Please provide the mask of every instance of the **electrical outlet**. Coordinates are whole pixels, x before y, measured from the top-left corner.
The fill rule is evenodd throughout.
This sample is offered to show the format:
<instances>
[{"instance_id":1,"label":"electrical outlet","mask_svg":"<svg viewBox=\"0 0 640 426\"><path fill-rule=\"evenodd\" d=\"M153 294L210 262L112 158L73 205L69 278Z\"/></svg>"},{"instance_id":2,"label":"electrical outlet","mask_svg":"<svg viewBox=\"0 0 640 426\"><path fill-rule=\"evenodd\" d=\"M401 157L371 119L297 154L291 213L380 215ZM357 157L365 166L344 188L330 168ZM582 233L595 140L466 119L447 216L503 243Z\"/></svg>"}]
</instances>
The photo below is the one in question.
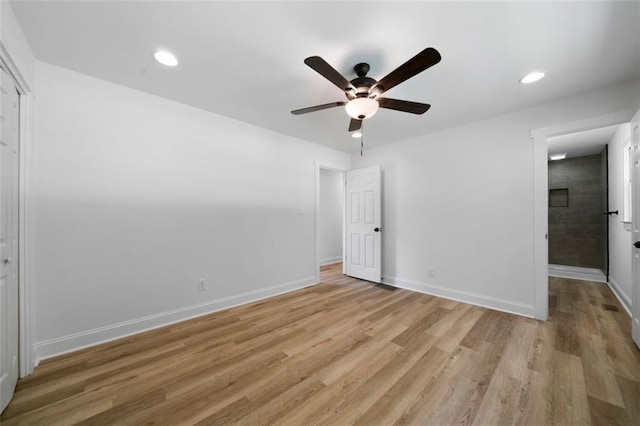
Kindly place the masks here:
<instances>
[{"instance_id":1,"label":"electrical outlet","mask_svg":"<svg viewBox=\"0 0 640 426\"><path fill-rule=\"evenodd\" d=\"M429 268L427 269L428 277L435 278L435 270L433 268Z\"/></svg>"},{"instance_id":2,"label":"electrical outlet","mask_svg":"<svg viewBox=\"0 0 640 426\"><path fill-rule=\"evenodd\" d=\"M205 291L206 289L206 280L204 279L199 279L197 283L197 290L200 291Z\"/></svg>"}]
</instances>

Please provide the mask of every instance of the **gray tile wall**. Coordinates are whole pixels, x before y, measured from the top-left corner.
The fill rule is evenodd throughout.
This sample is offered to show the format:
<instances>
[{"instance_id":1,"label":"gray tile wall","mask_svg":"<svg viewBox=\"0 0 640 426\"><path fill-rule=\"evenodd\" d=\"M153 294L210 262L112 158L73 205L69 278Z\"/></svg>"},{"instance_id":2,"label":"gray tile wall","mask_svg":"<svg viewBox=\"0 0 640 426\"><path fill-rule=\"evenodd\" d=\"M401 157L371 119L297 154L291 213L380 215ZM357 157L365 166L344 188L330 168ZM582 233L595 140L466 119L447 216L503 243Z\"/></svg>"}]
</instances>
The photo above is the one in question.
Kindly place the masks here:
<instances>
[{"instance_id":1,"label":"gray tile wall","mask_svg":"<svg viewBox=\"0 0 640 426\"><path fill-rule=\"evenodd\" d=\"M602 213L606 207L602 207L601 157L596 155L549 162L549 189L568 188L568 207L549 207L549 264L555 264L595 268L602 269L601 253Z\"/></svg>"}]
</instances>

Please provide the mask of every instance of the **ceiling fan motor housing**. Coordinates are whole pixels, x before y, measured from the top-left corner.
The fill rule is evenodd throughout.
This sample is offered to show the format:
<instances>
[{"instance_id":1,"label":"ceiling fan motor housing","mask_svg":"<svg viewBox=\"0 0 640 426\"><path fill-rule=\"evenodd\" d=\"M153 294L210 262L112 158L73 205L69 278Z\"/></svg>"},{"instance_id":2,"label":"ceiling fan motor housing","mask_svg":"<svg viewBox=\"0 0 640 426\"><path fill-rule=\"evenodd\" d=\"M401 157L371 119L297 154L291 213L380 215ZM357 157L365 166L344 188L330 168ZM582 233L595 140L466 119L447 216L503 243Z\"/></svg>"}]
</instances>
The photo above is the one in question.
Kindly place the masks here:
<instances>
[{"instance_id":1,"label":"ceiling fan motor housing","mask_svg":"<svg viewBox=\"0 0 640 426\"><path fill-rule=\"evenodd\" d=\"M374 79L366 76L370 68L369 64L365 63L359 63L353 67L358 77L349 82L357 89L356 97L368 96L370 88L378 82ZM349 93L347 93L347 97L349 97Z\"/></svg>"}]
</instances>

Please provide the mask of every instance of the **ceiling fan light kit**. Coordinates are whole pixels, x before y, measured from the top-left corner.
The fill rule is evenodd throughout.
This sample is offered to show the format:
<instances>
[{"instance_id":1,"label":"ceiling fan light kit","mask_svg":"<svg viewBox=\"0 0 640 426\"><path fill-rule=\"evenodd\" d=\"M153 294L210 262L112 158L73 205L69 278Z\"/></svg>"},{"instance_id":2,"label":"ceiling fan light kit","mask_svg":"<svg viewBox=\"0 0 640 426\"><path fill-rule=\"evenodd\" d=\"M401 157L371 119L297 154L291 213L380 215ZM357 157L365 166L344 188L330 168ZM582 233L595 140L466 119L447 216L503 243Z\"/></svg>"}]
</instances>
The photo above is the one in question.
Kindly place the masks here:
<instances>
[{"instance_id":1,"label":"ceiling fan light kit","mask_svg":"<svg viewBox=\"0 0 640 426\"><path fill-rule=\"evenodd\" d=\"M379 103L374 99L367 97L357 97L357 98L350 100L345 106L346 111L349 116L355 119L362 120L369 118L374 115L377 111L379 107Z\"/></svg>"},{"instance_id":2,"label":"ceiling fan light kit","mask_svg":"<svg viewBox=\"0 0 640 426\"><path fill-rule=\"evenodd\" d=\"M369 63L358 63L353 67L357 77L349 81L323 59L318 56L312 56L305 59L304 63L317 72L343 91L348 101L339 101L291 111L294 116L344 105L347 113L351 118L348 130L353 132L361 129L363 120L370 118L381 108L416 114L422 114L430 108L429 104L379 97L385 92L441 61L441 56L436 49L430 47L423 50L380 80L376 80L366 76L370 69Z\"/></svg>"}]
</instances>

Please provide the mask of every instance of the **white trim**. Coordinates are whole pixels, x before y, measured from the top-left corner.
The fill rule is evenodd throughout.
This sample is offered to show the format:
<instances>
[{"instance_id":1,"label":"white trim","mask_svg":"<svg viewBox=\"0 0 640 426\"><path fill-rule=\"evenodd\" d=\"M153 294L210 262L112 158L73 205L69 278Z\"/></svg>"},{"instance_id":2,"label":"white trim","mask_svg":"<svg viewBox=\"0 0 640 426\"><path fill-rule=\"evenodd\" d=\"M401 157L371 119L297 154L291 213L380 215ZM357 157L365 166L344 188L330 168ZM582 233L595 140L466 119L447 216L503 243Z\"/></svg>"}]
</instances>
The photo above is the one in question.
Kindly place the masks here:
<instances>
[{"instance_id":1,"label":"white trim","mask_svg":"<svg viewBox=\"0 0 640 426\"><path fill-rule=\"evenodd\" d=\"M308 287L315 284L313 276L305 279L227 297L217 299L203 303L190 306L97 328L36 343L35 348L37 359L36 365L42 360L125 337L219 311Z\"/></svg>"},{"instance_id":2,"label":"white trim","mask_svg":"<svg viewBox=\"0 0 640 426\"><path fill-rule=\"evenodd\" d=\"M553 136L593 129L629 122L635 111L629 109L595 117L560 124L538 129L533 129L530 135L533 141L533 189L534 217L534 284L535 318L543 320L548 319L548 243L547 239L548 227L548 145L547 138Z\"/></svg>"},{"instance_id":3,"label":"white trim","mask_svg":"<svg viewBox=\"0 0 640 426\"><path fill-rule=\"evenodd\" d=\"M320 169L336 171L343 173L343 181L346 181L346 169L342 166L338 164L333 164L324 160L314 159L315 178L314 219L314 235L315 239L314 246L314 259L316 279L316 283L320 283L320 268L323 264L323 260L319 259L319 231L318 220L319 216L320 182ZM345 202L343 199L343 247L342 251L344 257L345 247L345 223L346 219ZM343 274L344 272L344 261L343 263ZM343 257L340 258L340 262L343 258ZM346 191L344 195L346 196Z\"/></svg>"},{"instance_id":4,"label":"white trim","mask_svg":"<svg viewBox=\"0 0 640 426\"><path fill-rule=\"evenodd\" d=\"M320 261L320 265L323 266L324 266L337 263L342 262L343 258L340 256L336 257L321 259Z\"/></svg>"},{"instance_id":5,"label":"white trim","mask_svg":"<svg viewBox=\"0 0 640 426\"><path fill-rule=\"evenodd\" d=\"M418 282L399 279L394 277L383 277L382 283L396 287L453 300L504 312L531 318L535 318L535 306L481 295L442 287Z\"/></svg>"},{"instance_id":6,"label":"white trim","mask_svg":"<svg viewBox=\"0 0 640 426\"><path fill-rule=\"evenodd\" d=\"M32 160L31 156L32 136L30 129L33 118L33 104L34 96L26 80L2 42L0 40L0 66L6 69L13 79L20 95L19 102L19 117L20 121L19 136L20 163L19 178L19 187L18 272L19 310L19 377L25 377L32 373L35 367L34 344L32 297L32 291L34 279L33 267L34 263L33 238L33 208L30 199L30 177Z\"/></svg>"},{"instance_id":7,"label":"white trim","mask_svg":"<svg viewBox=\"0 0 640 426\"><path fill-rule=\"evenodd\" d=\"M607 284L613 293L619 301L629 316L632 317L632 313L631 309L632 303L630 297L626 295L617 282L611 277L608 279L610 280Z\"/></svg>"},{"instance_id":8,"label":"white trim","mask_svg":"<svg viewBox=\"0 0 640 426\"><path fill-rule=\"evenodd\" d=\"M548 273L547 269L548 259L548 168L547 160L548 154L548 146L546 136L542 140L533 138L533 176L534 184L533 191L534 213L534 233L533 237L534 245L534 295L535 319L548 320ZM539 214L542 204L544 207L544 214ZM539 183L544 181L544 186Z\"/></svg>"},{"instance_id":9,"label":"white trim","mask_svg":"<svg viewBox=\"0 0 640 426\"><path fill-rule=\"evenodd\" d=\"M581 267L563 265L549 264L548 269L548 274L555 277L575 279L606 283L606 277L601 269Z\"/></svg>"},{"instance_id":10,"label":"white trim","mask_svg":"<svg viewBox=\"0 0 640 426\"><path fill-rule=\"evenodd\" d=\"M34 328L33 291L35 280L34 210L31 195L32 182L31 182L33 161L31 148L33 137L30 130L33 116L33 95L29 94L20 95L20 178L19 217L20 224L19 229L19 263L20 337L20 378L30 375L35 367L34 346L35 337Z\"/></svg>"}]
</instances>

